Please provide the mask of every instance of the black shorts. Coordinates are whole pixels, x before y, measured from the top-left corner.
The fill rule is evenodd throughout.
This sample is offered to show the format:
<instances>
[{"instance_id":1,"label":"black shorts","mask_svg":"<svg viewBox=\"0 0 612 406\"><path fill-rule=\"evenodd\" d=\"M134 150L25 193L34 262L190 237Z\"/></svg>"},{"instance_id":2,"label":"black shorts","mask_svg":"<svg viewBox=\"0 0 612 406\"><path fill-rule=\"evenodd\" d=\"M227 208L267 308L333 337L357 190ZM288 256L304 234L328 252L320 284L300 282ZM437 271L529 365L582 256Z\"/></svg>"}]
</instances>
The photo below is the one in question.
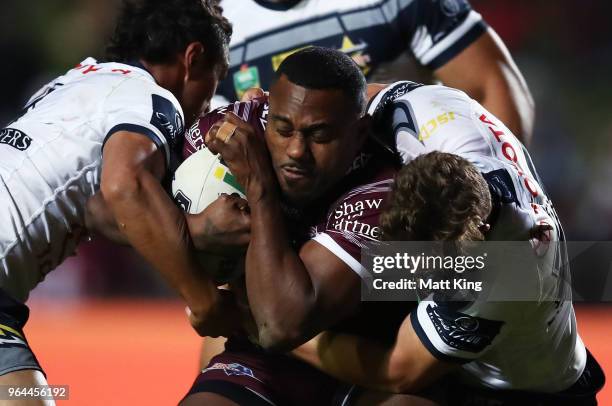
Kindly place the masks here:
<instances>
[{"instance_id":1,"label":"black shorts","mask_svg":"<svg viewBox=\"0 0 612 406\"><path fill-rule=\"evenodd\" d=\"M605 376L600 366L587 350L587 361L584 371L576 383L569 388L561 392L549 394L523 391L499 390L484 388L478 388L461 384L450 378L443 378L425 391L423 397L435 400L450 406L514 406L518 405L525 406L597 406L596 394L601 390L605 382ZM354 387L346 395L344 405L355 405L365 389Z\"/></svg>"},{"instance_id":2,"label":"black shorts","mask_svg":"<svg viewBox=\"0 0 612 406\"><path fill-rule=\"evenodd\" d=\"M21 370L30 369L38 370L44 373L34 354L30 348L23 331L23 328L29 317L29 310L26 305L17 301L7 294L4 290L0 289L0 375Z\"/></svg>"},{"instance_id":3,"label":"black shorts","mask_svg":"<svg viewBox=\"0 0 612 406\"><path fill-rule=\"evenodd\" d=\"M497 406L516 405L545 406L597 406L596 394L601 390L605 382L605 376L602 369L592 355L587 350L587 361L583 372L577 382L569 388L561 392L548 394L519 391L481 389L461 387L457 385L450 388L449 398L458 400L457 406L486 406L493 405Z\"/></svg>"},{"instance_id":4,"label":"black shorts","mask_svg":"<svg viewBox=\"0 0 612 406\"><path fill-rule=\"evenodd\" d=\"M292 406L332 405L338 389L344 385L307 364L287 355L271 353L258 348L243 338L230 338L226 344L226 348L224 352L214 357L196 379L187 396L196 393L205 392L219 394L243 406L281 406L285 405Z\"/></svg>"}]
</instances>

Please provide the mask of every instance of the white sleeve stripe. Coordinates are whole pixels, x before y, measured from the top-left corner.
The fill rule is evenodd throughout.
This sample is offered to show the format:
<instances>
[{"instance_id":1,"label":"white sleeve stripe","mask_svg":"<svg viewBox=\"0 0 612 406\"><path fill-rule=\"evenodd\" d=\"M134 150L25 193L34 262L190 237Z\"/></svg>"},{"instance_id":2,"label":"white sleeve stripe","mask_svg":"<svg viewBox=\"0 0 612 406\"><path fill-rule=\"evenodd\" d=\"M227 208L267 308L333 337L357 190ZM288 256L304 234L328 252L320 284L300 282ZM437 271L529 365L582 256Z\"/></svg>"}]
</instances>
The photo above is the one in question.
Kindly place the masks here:
<instances>
[{"instance_id":1,"label":"white sleeve stripe","mask_svg":"<svg viewBox=\"0 0 612 406\"><path fill-rule=\"evenodd\" d=\"M475 11L471 10L465 20L447 36L439 42L423 52L419 55L415 54L415 55L423 65L427 65L443 52L449 48L468 32L471 28L482 20L481 15Z\"/></svg>"},{"instance_id":2,"label":"white sleeve stripe","mask_svg":"<svg viewBox=\"0 0 612 406\"><path fill-rule=\"evenodd\" d=\"M319 233L312 239L326 248L339 258L355 272L356 272L361 279L366 280L372 279L371 277L364 267L361 264L361 263L354 258L347 252L330 236L326 233Z\"/></svg>"},{"instance_id":3,"label":"white sleeve stripe","mask_svg":"<svg viewBox=\"0 0 612 406\"><path fill-rule=\"evenodd\" d=\"M433 304L433 302L427 301L423 301L419 303L416 311L418 324L419 324L428 339L435 349L444 355L455 358L459 358L469 360L477 359L480 354L460 350L449 346L441 339L436 329L427 313L426 308L429 304Z\"/></svg>"}]
</instances>

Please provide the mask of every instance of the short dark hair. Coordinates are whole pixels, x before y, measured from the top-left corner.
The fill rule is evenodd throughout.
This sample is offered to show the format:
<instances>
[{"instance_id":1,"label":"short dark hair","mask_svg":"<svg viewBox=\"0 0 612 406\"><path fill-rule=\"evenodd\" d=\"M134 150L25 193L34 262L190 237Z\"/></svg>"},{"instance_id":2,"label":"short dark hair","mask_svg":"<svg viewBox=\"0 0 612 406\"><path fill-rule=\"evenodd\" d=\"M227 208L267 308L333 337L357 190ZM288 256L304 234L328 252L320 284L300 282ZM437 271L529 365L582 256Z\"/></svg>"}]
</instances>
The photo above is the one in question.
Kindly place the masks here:
<instances>
[{"instance_id":1,"label":"short dark hair","mask_svg":"<svg viewBox=\"0 0 612 406\"><path fill-rule=\"evenodd\" d=\"M125 62L141 59L151 63L167 63L173 61L176 54L184 51L189 43L199 41L208 49L212 61L219 62L224 55L232 33L232 27L228 20L222 16L222 9L218 4L218 0L124 0L114 32L107 47L106 56L108 61Z\"/></svg>"},{"instance_id":2,"label":"short dark hair","mask_svg":"<svg viewBox=\"0 0 612 406\"><path fill-rule=\"evenodd\" d=\"M479 240L485 239L478 227L488 216L491 210L491 197L487 183L476 167L465 159L453 154L438 152L432 152L417 157L400 170L395 179L387 206L381 215L380 221L385 239L391 240L438 241Z\"/></svg>"},{"instance_id":3,"label":"short dark hair","mask_svg":"<svg viewBox=\"0 0 612 406\"><path fill-rule=\"evenodd\" d=\"M284 74L291 83L309 89L334 89L341 90L354 107L360 114L365 111L366 103L366 80L359 67L348 55L334 49L312 46L298 51L287 57L281 64L276 72L277 81Z\"/></svg>"}]
</instances>

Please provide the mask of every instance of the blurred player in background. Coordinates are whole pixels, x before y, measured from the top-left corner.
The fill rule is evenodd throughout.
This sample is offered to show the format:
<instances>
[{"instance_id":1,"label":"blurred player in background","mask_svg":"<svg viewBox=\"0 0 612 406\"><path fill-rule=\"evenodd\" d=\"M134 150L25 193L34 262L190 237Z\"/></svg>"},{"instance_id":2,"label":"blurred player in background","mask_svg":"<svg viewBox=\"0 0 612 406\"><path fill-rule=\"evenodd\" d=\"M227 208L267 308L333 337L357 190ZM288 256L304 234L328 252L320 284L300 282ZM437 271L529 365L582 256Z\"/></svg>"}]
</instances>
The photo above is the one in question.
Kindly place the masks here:
<instances>
[{"instance_id":1,"label":"blurred player in background","mask_svg":"<svg viewBox=\"0 0 612 406\"><path fill-rule=\"evenodd\" d=\"M568 281L567 261L560 261L561 269L556 269L555 256L565 249L561 227L547 197L534 179L523 173L515 166L496 159L473 154L457 155L432 151L416 158L401 170L395 180L391 199L380 220L386 239L400 241L477 241L482 240L533 241L534 269L529 270L543 295L536 301L447 301L434 294L425 297L403 323L393 346L387 348L357 337L326 332L294 352L335 377L380 391L418 393L429 388L430 395L442 404L461 405L596 405L596 394L604 384L603 371L585 347L578 334ZM359 404L382 404L389 394L371 392L361 394ZM547 253L536 253L536 241L550 243ZM534 234L534 224L547 226ZM538 206L538 211L524 211L528 206ZM356 399L359 389L352 394ZM515 277L524 276L521 271Z\"/></svg>"},{"instance_id":2,"label":"blurred player in background","mask_svg":"<svg viewBox=\"0 0 612 406\"><path fill-rule=\"evenodd\" d=\"M339 1L305 0L221 0L225 15L234 24L234 33L230 46L230 66L228 78L221 83L214 101L215 107L240 98L247 89L253 87L269 88L276 70L284 58L297 50L310 45L324 46L340 50L351 56L368 78L377 71L382 63L395 60L405 52L411 53L420 64L435 74L445 85L463 90L503 121L526 145L531 138L534 116L534 105L527 85L504 44L497 35L470 6L466 0L343 0ZM408 72L390 80L408 79Z\"/></svg>"},{"instance_id":3,"label":"blurred player in background","mask_svg":"<svg viewBox=\"0 0 612 406\"><path fill-rule=\"evenodd\" d=\"M108 63L88 58L38 91L27 103L21 116L0 130L0 298L0 384L30 385L45 382L42 370L22 333L29 314L25 303L30 291L71 253L88 231L108 229L110 234L131 244L177 289L197 316L215 312L222 302L212 281L198 272L187 223L199 224L205 216L186 218L166 194L161 184L175 166L182 146L185 125L189 126L207 106L227 68L227 48L232 28L214 2L199 0L148 1L125 3L108 50ZM103 193L92 201L91 210L86 209L87 200L99 190ZM227 327L209 325L213 334Z\"/></svg>"}]
</instances>

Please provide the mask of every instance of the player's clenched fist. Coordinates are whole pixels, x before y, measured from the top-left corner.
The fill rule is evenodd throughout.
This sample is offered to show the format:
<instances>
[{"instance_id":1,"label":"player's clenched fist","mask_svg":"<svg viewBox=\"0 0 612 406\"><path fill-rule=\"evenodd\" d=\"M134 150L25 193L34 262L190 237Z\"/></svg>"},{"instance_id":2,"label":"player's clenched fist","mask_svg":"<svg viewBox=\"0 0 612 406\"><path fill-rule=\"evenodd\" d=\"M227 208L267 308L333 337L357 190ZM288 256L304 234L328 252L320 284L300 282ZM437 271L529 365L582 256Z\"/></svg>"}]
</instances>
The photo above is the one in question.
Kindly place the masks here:
<instances>
[{"instance_id":1,"label":"player's clenched fist","mask_svg":"<svg viewBox=\"0 0 612 406\"><path fill-rule=\"evenodd\" d=\"M233 293L229 290L223 289L217 289L218 295L218 299L214 306L211 307L209 312L205 314L197 314L191 311L189 307L185 308L187 316L191 325L198 334L203 337L207 336L212 337L228 337L237 332L242 330L241 324L242 316L241 312L238 307Z\"/></svg>"},{"instance_id":2,"label":"player's clenched fist","mask_svg":"<svg viewBox=\"0 0 612 406\"><path fill-rule=\"evenodd\" d=\"M232 113L227 113L224 119L214 124L206 135L205 140L207 147L214 153L219 153L232 173L243 187L251 203L253 198L258 199L264 191L276 186L276 181L264 139L256 135L256 131L251 124L244 121Z\"/></svg>"},{"instance_id":3,"label":"player's clenched fist","mask_svg":"<svg viewBox=\"0 0 612 406\"><path fill-rule=\"evenodd\" d=\"M196 249L204 251L222 254L224 253L245 251L250 239L250 219L247 201L236 195L230 195L223 193L216 200L200 213L187 216L189 231Z\"/></svg>"}]
</instances>

